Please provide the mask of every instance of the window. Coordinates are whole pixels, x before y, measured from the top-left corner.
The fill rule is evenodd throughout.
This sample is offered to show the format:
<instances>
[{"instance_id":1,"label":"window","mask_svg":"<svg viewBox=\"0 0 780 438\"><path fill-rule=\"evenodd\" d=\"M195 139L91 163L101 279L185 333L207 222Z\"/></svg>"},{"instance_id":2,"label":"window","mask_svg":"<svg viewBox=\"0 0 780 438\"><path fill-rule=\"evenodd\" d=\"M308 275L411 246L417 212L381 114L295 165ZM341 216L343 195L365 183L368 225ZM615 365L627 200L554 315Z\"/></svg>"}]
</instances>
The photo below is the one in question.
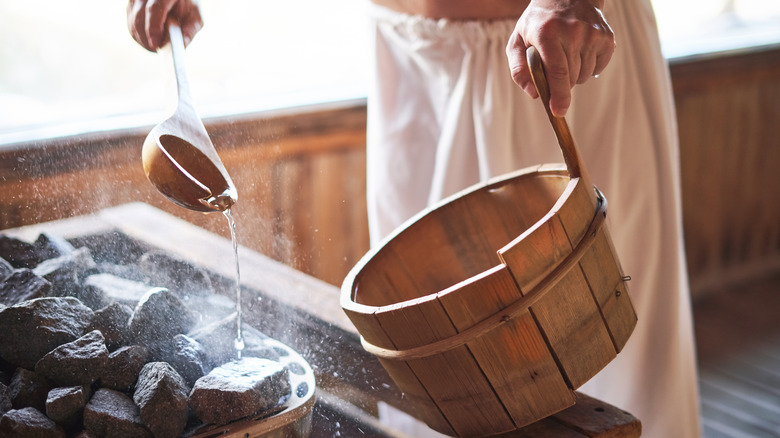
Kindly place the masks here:
<instances>
[{"instance_id":1,"label":"window","mask_svg":"<svg viewBox=\"0 0 780 438\"><path fill-rule=\"evenodd\" d=\"M167 115L166 72L162 58L141 48L130 37L126 29L125 0L80 0L72 3L47 0L0 0L0 144L126 127L155 125ZM238 113L365 96L369 55L365 0L288 0L275 2L252 0L201 0L206 25L187 50L188 71L195 102L202 117ZM780 42L780 0L654 0L665 53L670 57Z\"/></svg>"}]
</instances>

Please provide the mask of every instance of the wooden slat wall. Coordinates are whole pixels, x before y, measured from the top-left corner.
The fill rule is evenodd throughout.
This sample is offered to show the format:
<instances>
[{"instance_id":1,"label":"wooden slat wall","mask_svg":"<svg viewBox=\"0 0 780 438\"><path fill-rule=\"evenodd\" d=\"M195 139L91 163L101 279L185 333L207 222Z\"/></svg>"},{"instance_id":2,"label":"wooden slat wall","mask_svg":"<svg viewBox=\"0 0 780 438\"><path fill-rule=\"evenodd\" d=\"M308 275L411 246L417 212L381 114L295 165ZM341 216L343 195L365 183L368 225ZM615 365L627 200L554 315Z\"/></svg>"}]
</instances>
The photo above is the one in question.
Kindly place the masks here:
<instances>
[{"instance_id":1,"label":"wooden slat wall","mask_svg":"<svg viewBox=\"0 0 780 438\"><path fill-rule=\"evenodd\" d=\"M207 129L239 191L239 200L234 209L241 244L338 286L347 271L369 246L365 211L365 101L350 102L218 120L206 120ZM141 147L149 127L140 129L49 140L0 148L0 229L91 213L107 207L135 201L145 202L228 238L227 220L222 215L192 212L169 202L152 187L143 173L140 157Z\"/></svg>"},{"instance_id":2,"label":"wooden slat wall","mask_svg":"<svg viewBox=\"0 0 780 438\"><path fill-rule=\"evenodd\" d=\"M780 45L724 56L674 61L671 70L677 109L681 148L682 187L687 256L693 296L698 297L746 280L780 271L780 142Z\"/></svg>"},{"instance_id":3,"label":"wooden slat wall","mask_svg":"<svg viewBox=\"0 0 780 438\"><path fill-rule=\"evenodd\" d=\"M726 56L676 60L670 63L680 131L685 234L691 282L695 297L734 282L780 270L780 134L780 47L770 47ZM239 201L235 208L240 243L337 286L368 246L365 201L365 101L206 121L207 127L239 191ZM112 205L141 200L224 236L229 235L224 217L193 213L169 203L149 185L140 167L140 149L148 128L0 147L0 229L89 213Z\"/></svg>"}]
</instances>

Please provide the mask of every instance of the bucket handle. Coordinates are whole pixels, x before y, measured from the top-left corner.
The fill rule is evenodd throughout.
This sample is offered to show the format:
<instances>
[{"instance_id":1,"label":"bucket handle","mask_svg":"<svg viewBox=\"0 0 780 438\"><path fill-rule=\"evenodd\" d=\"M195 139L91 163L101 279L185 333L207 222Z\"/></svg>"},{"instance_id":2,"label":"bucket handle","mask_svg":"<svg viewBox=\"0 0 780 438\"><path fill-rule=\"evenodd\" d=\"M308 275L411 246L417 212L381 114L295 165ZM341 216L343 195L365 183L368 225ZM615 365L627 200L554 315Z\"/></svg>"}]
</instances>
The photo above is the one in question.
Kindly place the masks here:
<instances>
[{"instance_id":1,"label":"bucket handle","mask_svg":"<svg viewBox=\"0 0 780 438\"><path fill-rule=\"evenodd\" d=\"M549 119L555 133L571 178L581 178L586 185L590 187L590 182L577 147L572 134L564 117L558 117L553 115L549 107L550 93L549 87L541 57L538 51L534 46L530 46L526 51L527 62L529 67L534 85L547 113Z\"/></svg>"}]
</instances>

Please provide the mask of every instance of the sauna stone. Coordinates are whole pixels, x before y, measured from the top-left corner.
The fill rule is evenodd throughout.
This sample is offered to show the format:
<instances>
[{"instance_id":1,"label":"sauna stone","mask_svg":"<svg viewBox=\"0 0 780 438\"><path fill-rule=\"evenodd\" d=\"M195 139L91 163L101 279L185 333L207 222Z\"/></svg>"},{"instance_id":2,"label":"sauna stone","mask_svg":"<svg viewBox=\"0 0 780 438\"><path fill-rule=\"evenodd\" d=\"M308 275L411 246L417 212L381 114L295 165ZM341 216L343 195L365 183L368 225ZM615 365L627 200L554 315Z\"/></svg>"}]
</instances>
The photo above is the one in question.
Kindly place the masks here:
<instances>
[{"instance_id":1,"label":"sauna stone","mask_svg":"<svg viewBox=\"0 0 780 438\"><path fill-rule=\"evenodd\" d=\"M50 381L43 376L39 374L24 368L17 368L12 377L9 387L13 407L17 409L28 407L32 407L37 409L42 412L45 410L45 403L49 392L54 386Z\"/></svg>"},{"instance_id":2,"label":"sauna stone","mask_svg":"<svg viewBox=\"0 0 780 438\"><path fill-rule=\"evenodd\" d=\"M65 438L66 435L63 429L52 420L35 408L27 407L27 408L11 410L4 415L0 421L0 436L11 437L44 438Z\"/></svg>"},{"instance_id":3,"label":"sauna stone","mask_svg":"<svg viewBox=\"0 0 780 438\"><path fill-rule=\"evenodd\" d=\"M0 416L12 409L13 409L11 391L9 387L3 383L0 383Z\"/></svg>"},{"instance_id":4,"label":"sauna stone","mask_svg":"<svg viewBox=\"0 0 780 438\"><path fill-rule=\"evenodd\" d=\"M8 262L15 268L33 268L43 259L37 251L35 245L0 233L0 258L4 259Z\"/></svg>"},{"instance_id":5,"label":"sauna stone","mask_svg":"<svg viewBox=\"0 0 780 438\"><path fill-rule=\"evenodd\" d=\"M22 302L4 309L0 310L0 357L13 364L29 369L33 369L36 363L47 353L61 344L73 341L82 335L94 316L94 311L82 304L78 299L71 297L44 297Z\"/></svg>"},{"instance_id":6,"label":"sauna stone","mask_svg":"<svg viewBox=\"0 0 780 438\"><path fill-rule=\"evenodd\" d=\"M258 358L244 358L221 365L196 382L190 394L189 403L195 414L205 424L224 424L268 409L278 404L283 397L289 395L290 389L288 370L279 362Z\"/></svg>"},{"instance_id":7,"label":"sauna stone","mask_svg":"<svg viewBox=\"0 0 780 438\"><path fill-rule=\"evenodd\" d=\"M0 257L0 280L1 280L5 278L13 272L14 268L9 262L4 259L5 258Z\"/></svg>"},{"instance_id":8,"label":"sauna stone","mask_svg":"<svg viewBox=\"0 0 780 438\"><path fill-rule=\"evenodd\" d=\"M135 342L148 347L168 341L178 334L187 333L194 325L196 321L196 316L184 303L181 299L167 289L163 288L152 288L143 296L134 310L129 323L130 332Z\"/></svg>"},{"instance_id":9,"label":"sauna stone","mask_svg":"<svg viewBox=\"0 0 780 438\"><path fill-rule=\"evenodd\" d=\"M8 306L16 304L23 301L46 296L51 288L51 283L27 268L14 269L10 274L0 281L0 303Z\"/></svg>"},{"instance_id":10,"label":"sauna stone","mask_svg":"<svg viewBox=\"0 0 780 438\"><path fill-rule=\"evenodd\" d=\"M72 244L62 237L43 232L41 233L33 244L42 260L55 258L68 255L77 250Z\"/></svg>"},{"instance_id":11,"label":"sauna stone","mask_svg":"<svg viewBox=\"0 0 780 438\"><path fill-rule=\"evenodd\" d=\"M84 427L90 432L98 436L117 438L151 438L153 434L142 424L139 408L130 397L121 392L102 388L96 391L86 406L84 412Z\"/></svg>"},{"instance_id":12,"label":"sauna stone","mask_svg":"<svg viewBox=\"0 0 780 438\"><path fill-rule=\"evenodd\" d=\"M36 363L35 371L62 386L69 386L91 384L99 378L107 361L109 353L105 345L104 338L100 331L94 330L71 342L60 345L47 354Z\"/></svg>"},{"instance_id":13,"label":"sauna stone","mask_svg":"<svg viewBox=\"0 0 780 438\"><path fill-rule=\"evenodd\" d=\"M215 293L209 275L202 269L195 267L191 263L160 250L152 250L139 257L138 266L146 275L150 284L166 288L177 293L182 296L211 294Z\"/></svg>"},{"instance_id":14,"label":"sauna stone","mask_svg":"<svg viewBox=\"0 0 780 438\"><path fill-rule=\"evenodd\" d=\"M130 307L121 303L114 302L94 312L94 316L91 323L87 329L89 331L98 330L103 334L107 348L112 351L129 344L131 340L128 323L133 311Z\"/></svg>"},{"instance_id":15,"label":"sauna stone","mask_svg":"<svg viewBox=\"0 0 780 438\"><path fill-rule=\"evenodd\" d=\"M128 390L135 384L141 370L146 363L148 356L148 352L145 347L138 345L131 345L120 348L109 354L106 366L105 365L101 381L101 385L106 388L117 390Z\"/></svg>"},{"instance_id":16,"label":"sauna stone","mask_svg":"<svg viewBox=\"0 0 780 438\"><path fill-rule=\"evenodd\" d=\"M52 284L52 296L73 296L79 299L91 308L89 297L85 295L80 283L80 279L90 270L95 268L96 265L88 248L79 248L68 253L57 257L44 260L33 269L36 274L44 278Z\"/></svg>"},{"instance_id":17,"label":"sauna stone","mask_svg":"<svg viewBox=\"0 0 780 438\"><path fill-rule=\"evenodd\" d=\"M232 360L236 358L236 352L234 346L234 341L236 337L236 315L232 314L220 320L202 326L190 332L188 336L200 343L206 352L209 367L215 367ZM280 357L277 352L266 344L267 335L245 324L242 334L244 339L245 348L242 354L245 357L258 357L272 360L276 360Z\"/></svg>"},{"instance_id":18,"label":"sauna stone","mask_svg":"<svg viewBox=\"0 0 780 438\"><path fill-rule=\"evenodd\" d=\"M62 387L55 388L48 392L45 408L46 416L65 428L70 430L82 427L83 412L91 394L89 385L80 385L82 386Z\"/></svg>"},{"instance_id":19,"label":"sauna stone","mask_svg":"<svg viewBox=\"0 0 780 438\"><path fill-rule=\"evenodd\" d=\"M143 296L150 290L150 286L142 282L122 278L112 274L104 273L98 273L86 277L82 285L92 294L103 297L103 302L107 303L112 302L119 302L128 306L134 308Z\"/></svg>"},{"instance_id":20,"label":"sauna stone","mask_svg":"<svg viewBox=\"0 0 780 438\"><path fill-rule=\"evenodd\" d=\"M205 364L207 359L206 354L200 343L185 335L179 334L172 339L172 346L171 351L166 361L183 377L190 389L198 379L206 374L210 368Z\"/></svg>"},{"instance_id":21,"label":"sauna stone","mask_svg":"<svg viewBox=\"0 0 780 438\"><path fill-rule=\"evenodd\" d=\"M133 397L135 404L139 407L141 420L156 438L176 437L181 435L187 423L188 411L188 388L183 378L166 362L152 362L145 365L140 372Z\"/></svg>"}]
</instances>

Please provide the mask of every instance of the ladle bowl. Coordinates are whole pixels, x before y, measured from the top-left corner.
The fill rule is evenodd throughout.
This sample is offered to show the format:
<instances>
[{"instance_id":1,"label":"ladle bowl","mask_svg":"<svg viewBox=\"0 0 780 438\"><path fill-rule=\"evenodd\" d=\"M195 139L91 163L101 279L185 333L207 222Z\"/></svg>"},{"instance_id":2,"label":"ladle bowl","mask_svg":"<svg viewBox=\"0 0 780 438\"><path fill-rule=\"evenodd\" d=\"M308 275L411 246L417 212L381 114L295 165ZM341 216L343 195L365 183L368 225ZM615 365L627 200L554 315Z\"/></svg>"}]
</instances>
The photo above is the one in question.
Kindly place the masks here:
<instances>
[{"instance_id":1,"label":"ladle bowl","mask_svg":"<svg viewBox=\"0 0 780 438\"><path fill-rule=\"evenodd\" d=\"M192 210L204 212L223 211L229 208L237 201L237 193L235 187L218 155L210 138L192 103L183 57L184 47L181 29L175 20L169 18L168 25L170 44L160 51L164 53L170 53L173 63L177 89L176 109L172 116L153 128L144 141L142 152L142 162L146 176L156 189L174 203Z\"/></svg>"}]
</instances>

